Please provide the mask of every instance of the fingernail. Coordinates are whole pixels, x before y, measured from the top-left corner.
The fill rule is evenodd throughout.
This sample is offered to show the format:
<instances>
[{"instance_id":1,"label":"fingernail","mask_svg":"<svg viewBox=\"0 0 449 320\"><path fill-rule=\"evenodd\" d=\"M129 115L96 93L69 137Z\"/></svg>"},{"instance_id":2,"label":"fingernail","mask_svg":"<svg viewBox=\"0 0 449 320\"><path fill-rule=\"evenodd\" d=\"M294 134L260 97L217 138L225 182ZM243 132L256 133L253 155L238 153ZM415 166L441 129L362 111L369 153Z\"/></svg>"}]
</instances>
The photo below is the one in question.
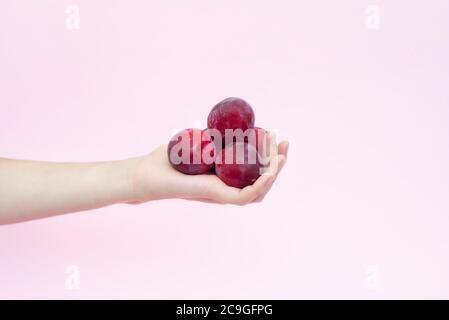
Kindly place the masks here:
<instances>
[{"instance_id":1,"label":"fingernail","mask_svg":"<svg viewBox=\"0 0 449 320\"><path fill-rule=\"evenodd\" d=\"M287 156L288 155L289 147L289 142L287 142L285 155Z\"/></svg>"}]
</instances>

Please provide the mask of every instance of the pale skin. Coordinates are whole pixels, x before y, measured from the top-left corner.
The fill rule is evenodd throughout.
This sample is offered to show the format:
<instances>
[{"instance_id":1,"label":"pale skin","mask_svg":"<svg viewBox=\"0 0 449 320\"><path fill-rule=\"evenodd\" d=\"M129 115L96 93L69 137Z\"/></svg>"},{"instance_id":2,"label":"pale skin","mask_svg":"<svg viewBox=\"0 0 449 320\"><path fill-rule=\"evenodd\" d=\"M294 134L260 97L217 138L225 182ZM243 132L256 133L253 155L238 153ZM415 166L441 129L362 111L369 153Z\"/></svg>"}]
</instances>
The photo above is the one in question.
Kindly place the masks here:
<instances>
[{"instance_id":1,"label":"pale skin","mask_svg":"<svg viewBox=\"0 0 449 320\"><path fill-rule=\"evenodd\" d=\"M138 204L150 201L175 198L221 204L244 205L262 201L272 186L286 162L289 142L284 141L272 148L270 155L270 165L266 172L258 178L254 184L241 189L229 187L213 174L206 174L193 176L183 174L172 168L168 161L165 144L144 156L115 161L88 163L58 163L16 160L0 158L0 224L10 224L74 212L89 210L120 203Z\"/></svg>"}]
</instances>

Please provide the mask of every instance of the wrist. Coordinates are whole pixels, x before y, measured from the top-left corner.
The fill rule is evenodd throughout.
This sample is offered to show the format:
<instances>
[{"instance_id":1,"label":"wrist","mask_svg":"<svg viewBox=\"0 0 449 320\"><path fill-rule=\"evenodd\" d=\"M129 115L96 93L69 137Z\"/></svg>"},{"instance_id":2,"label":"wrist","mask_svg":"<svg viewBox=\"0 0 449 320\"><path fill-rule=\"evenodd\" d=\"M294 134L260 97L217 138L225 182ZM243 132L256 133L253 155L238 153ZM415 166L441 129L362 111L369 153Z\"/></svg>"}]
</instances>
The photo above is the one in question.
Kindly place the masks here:
<instances>
[{"instance_id":1,"label":"wrist","mask_svg":"<svg viewBox=\"0 0 449 320\"><path fill-rule=\"evenodd\" d=\"M136 195L134 185L134 177L138 160L138 158L130 158L128 159L121 160L99 163L95 164L93 168L96 173L96 179L101 182L101 188L103 191L103 198L109 198L105 199L109 203L132 203L136 201Z\"/></svg>"},{"instance_id":2,"label":"wrist","mask_svg":"<svg viewBox=\"0 0 449 320\"><path fill-rule=\"evenodd\" d=\"M136 204L143 203L149 199L145 199L145 193L143 189L144 171L145 162L146 156L138 157L131 158L124 160L125 173L124 177L125 189L125 199L121 202L131 204Z\"/></svg>"}]
</instances>

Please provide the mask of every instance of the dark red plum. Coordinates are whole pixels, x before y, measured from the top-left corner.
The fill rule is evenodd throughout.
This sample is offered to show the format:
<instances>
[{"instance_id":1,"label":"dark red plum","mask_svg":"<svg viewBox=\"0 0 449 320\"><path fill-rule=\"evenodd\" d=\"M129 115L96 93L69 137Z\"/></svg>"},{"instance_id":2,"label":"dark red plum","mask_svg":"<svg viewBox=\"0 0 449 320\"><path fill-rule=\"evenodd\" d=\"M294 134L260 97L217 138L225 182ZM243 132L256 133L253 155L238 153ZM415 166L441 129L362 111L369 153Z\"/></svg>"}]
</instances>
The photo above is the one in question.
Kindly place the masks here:
<instances>
[{"instance_id":1,"label":"dark red plum","mask_svg":"<svg viewBox=\"0 0 449 320\"><path fill-rule=\"evenodd\" d=\"M219 130L224 138L225 130L228 129L240 129L244 131L249 128L254 128L255 116L253 109L244 99L234 97L230 97L216 104L210 112L208 118L208 129L215 129Z\"/></svg>"},{"instance_id":2,"label":"dark red plum","mask_svg":"<svg viewBox=\"0 0 449 320\"><path fill-rule=\"evenodd\" d=\"M167 153L169 161L173 168L183 173L193 175L209 172L213 166L216 153L215 146L211 138L207 132L200 129L190 129L192 128L183 130L172 137L167 148Z\"/></svg>"},{"instance_id":3,"label":"dark red plum","mask_svg":"<svg viewBox=\"0 0 449 320\"><path fill-rule=\"evenodd\" d=\"M231 130L226 130L224 139L224 143L222 145L223 149L227 145L233 142L246 142L256 147L257 151L261 154L263 148L268 146L269 141L268 139L268 132L262 128L258 127L248 128L245 132L239 129ZM212 134L212 128L207 130Z\"/></svg>"},{"instance_id":4,"label":"dark red plum","mask_svg":"<svg viewBox=\"0 0 449 320\"><path fill-rule=\"evenodd\" d=\"M270 150L271 148L270 144L272 143L270 136L270 132L264 129L259 127L254 127L255 133L255 141L250 143L254 143L255 146L260 158L259 159L262 167L267 167L269 163L271 154L270 154L272 150Z\"/></svg>"},{"instance_id":5,"label":"dark red plum","mask_svg":"<svg viewBox=\"0 0 449 320\"><path fill-rule=\"evenodd\" d=\"M266 135L269 133L264 129L259 127L254 127L255 134L255 138L254 142L253 142L258 152L261 153L262 149L264 146L264 141L266 145L265 147L268 147L268 143ZM247 141L251 143L253 141Z\"/></svg>"},{"instance_id":6,"label":"dark red plum","mask_svg":"<svg viewBox=\"0 0 449 320\"><path fill-rule=\"evenodd\" d=\"M225 183L230 186L238 188L243 188L254 183L260 175L261 165L259 159L259 154L254 146L245 142L235 142L228 145L216 156L215 171L217 176Z\"/></svg>"}]
</instances>

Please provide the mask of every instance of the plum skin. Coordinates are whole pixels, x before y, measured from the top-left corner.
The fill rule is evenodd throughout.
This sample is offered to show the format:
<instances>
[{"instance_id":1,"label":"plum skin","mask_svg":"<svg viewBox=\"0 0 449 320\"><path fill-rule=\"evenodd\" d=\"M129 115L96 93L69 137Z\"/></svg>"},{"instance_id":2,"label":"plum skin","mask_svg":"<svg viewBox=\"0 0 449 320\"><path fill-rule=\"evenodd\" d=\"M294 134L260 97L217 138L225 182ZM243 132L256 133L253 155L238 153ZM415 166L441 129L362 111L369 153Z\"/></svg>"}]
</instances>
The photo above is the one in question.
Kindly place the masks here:
<instances>
[{"instance_id":1,"label":"plum skin","mask_svg":"<svg viewBox=\"0 0 449 320\"><path fill-rule=\"evenodd\" d=\"M190 128L183 130L172 137L167 148L167 153L171 166L182 173L194 175L201 174L214 170L216 175L227 185L238 188L243 188L254 183L260 175L262 166L259 154L262 140L267 132L259 127L254 127L255 119L254 111L246 101L240 98L232 97L223 100L214 106L210 112L207 119L208 129L203 130ZM204 147L207 151L214 161L204 161ZM235 135L232 139L225 139L226 130ZM233 163L227 163L226 155L233 154ZM245 133L256 137L250 139ZM256 156L249 159L249 154ZM248 128L255 132L247 132ZM210 130L214 131L217 135L212 134ZM187 149L188 155L183 154ZM244 138L239 135L244 133ZM225 146L225 142L230 143ZM195 163L195 159L200 161ZM250 163L250 159L255 161Z\"/></svg>"},{"instance_id":2,"label":"plum skin","mask_svg":"<svg viewBox=\"0 0 449 320\"><path fill-rule=\"evenodd\" d=\"M215 129L219 130L224 138L225 130L228 129L240 129L244 131L254 127L255 119L255 115L253 110L249 104L243 99L234 97L229 97L216 104L209 113L207 123L209 129Z\"/></svg>"},{"instance_id":3,"label":"plum skin","mask_svg":"<svg viewBox=\"0 0 449 320\"><path fill-rule=\"evenodd\" d=\"M254 183L260 175L261 165L259 161L259 154L254 146L245 142L235 142L228 145L216 156L215 171L216 175L227 185L238 188L243 188ZM231 147L233 156L232 163L226 163L225 158L226 152L230 152ZM250 163L249 155L253 151L255 156L254 163ZM239 147L244 150L244 154L238 153Z\"/></svg>"},{"instance_id":4,"label":"plum skin","mask_svg":"<svg viewBox=\"0 0 449 320\"><path fill-rule=\"evenodd\" d=\"M255 135L255 139L254 143L257 151L260 153L263 150L261 150L264 145L264 141L266 138L267 131L264 129L260 127L254 127Z\"/></svg>"},{"instance_id":5,"label":"plum skin","mask_svg":"<svg viewBox=\"0 0 449 320\"><path fill-rule=\"evenodd\" d=\"M170 163L173 168L185 174L194 175L206 173L211 170L214 165L213 161L210 163L206 163L203 158L203 151L205 148L209 148L211 157L214 157L216 153L214 144L210 136L204 130L188 128L181 131L174 135L170 140L167 147L167 155ZM182 157L182 152L184 147L189 150L188 161L186 164L182 159L180 163L175 163L170 156L173 148L180 143L182 145L178 146L182 149L178 151L178 156ZM200 163L194 163L194 159L200 159Z\"/></svg>"}]
</instances>

